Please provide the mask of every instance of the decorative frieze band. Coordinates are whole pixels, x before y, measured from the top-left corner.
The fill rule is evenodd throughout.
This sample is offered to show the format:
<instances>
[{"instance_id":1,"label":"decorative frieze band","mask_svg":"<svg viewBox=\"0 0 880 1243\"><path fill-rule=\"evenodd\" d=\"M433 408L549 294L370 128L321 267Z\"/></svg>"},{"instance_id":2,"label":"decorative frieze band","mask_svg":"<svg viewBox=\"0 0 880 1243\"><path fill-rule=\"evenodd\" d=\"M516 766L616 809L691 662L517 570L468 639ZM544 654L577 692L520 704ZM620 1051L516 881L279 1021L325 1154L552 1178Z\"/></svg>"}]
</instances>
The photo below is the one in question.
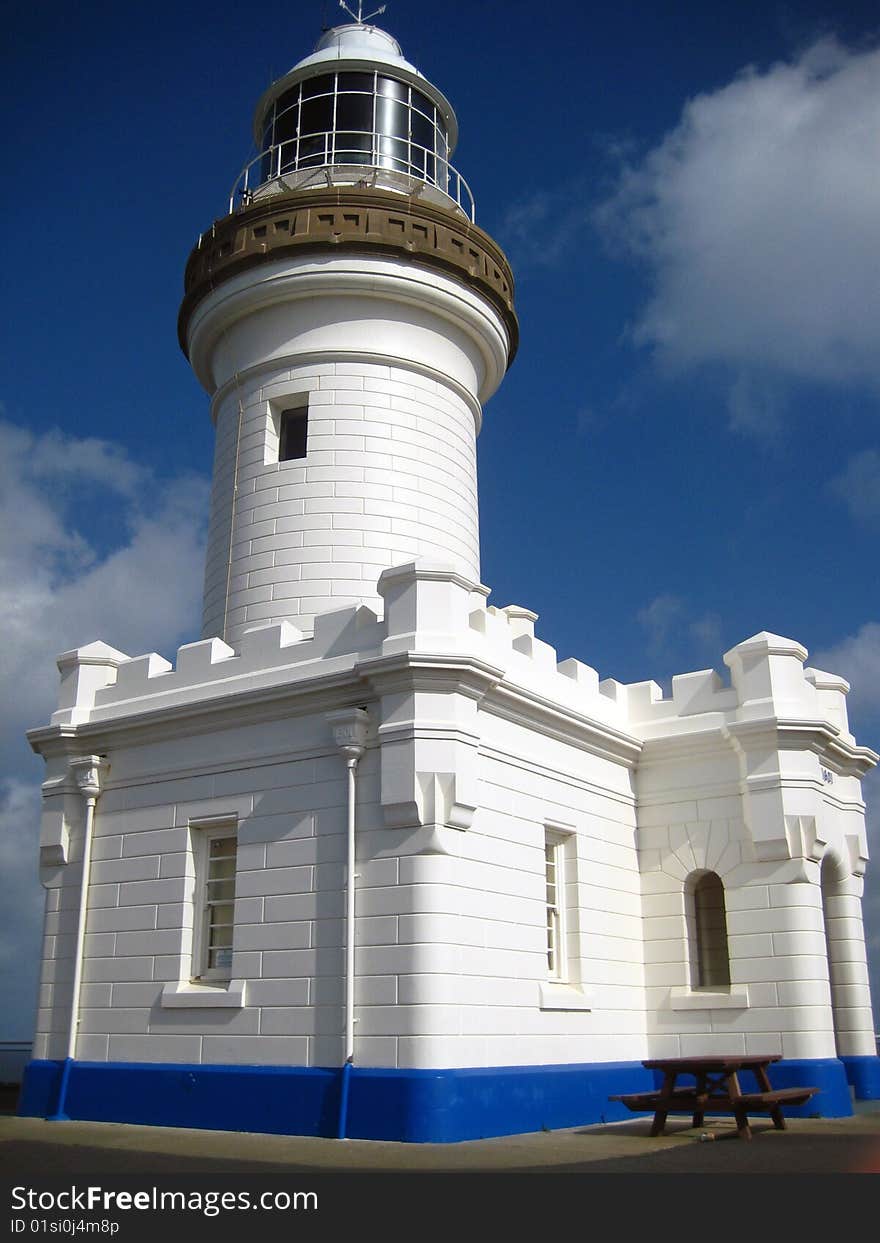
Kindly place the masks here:
<instances>
[{"instance_id":1,"label":"decorative frieze band","mask_svg":"<svg viewBox=\"0 0 880 1243\"><path fill-rule=\"evenodd\" d=\"M372 190L340 188L272 196L219 220L203 235L189 257L185 273L185 296L179 313L178 330L181 347L186 354L188 325L195 307L217 285L253 265L330 246L404 256L455 277L476 288L498 309L507 326L510 342L508 364L514 357L518 343L518 324L513 305L513 276L508 260L489 235L456 214L404 196Z\"/></svg>"}]
</instances>

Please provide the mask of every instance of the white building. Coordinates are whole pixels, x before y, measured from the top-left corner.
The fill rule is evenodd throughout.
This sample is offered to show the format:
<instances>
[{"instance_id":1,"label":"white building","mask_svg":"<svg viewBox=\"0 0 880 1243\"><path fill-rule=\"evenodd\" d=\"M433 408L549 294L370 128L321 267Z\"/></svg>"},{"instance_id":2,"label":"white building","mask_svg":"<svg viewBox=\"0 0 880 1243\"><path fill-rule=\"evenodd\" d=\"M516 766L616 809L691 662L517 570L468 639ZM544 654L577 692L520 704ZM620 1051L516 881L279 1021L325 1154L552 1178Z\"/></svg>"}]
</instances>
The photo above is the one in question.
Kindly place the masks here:
<instances>
[{"instance_id":1,"label":"white building","mask_svg":"<svg viewBox=\"0 0 880 1243\"><path fill-rule=\"evenodd\" d=\"M706 670L674 677L670 699L652 682L624 686L542 643L528 608L490 606L480 581L475 446L484 404L499 385L518 344L511 271L499 247L472 222L469 189L448 162L457 138L452 106L403 56L390 35L358 23L334 30L259 100L254 127L259 151L228 214L202 236L188 263L180 341L211 400L216 446L203 639L180 648L173 664L156 653L131 657L98 642L61 656L59 710L28 737L46 762L40 869L48 893L40 1010L21 1106L29 1114L202 1127L417 1140L449 1140L594 1122L623 1115L607 1096L651 1085L641 1059L680 1053L781 1053L773 1081L818 1085L810 1112L848 1114L852 1097L880 1097L861 912L866 846L860 779L879 758L848 732L844 680L808 667L798 642L761 632L724 655L731 683Z\"/></svg>"}]
</instances>

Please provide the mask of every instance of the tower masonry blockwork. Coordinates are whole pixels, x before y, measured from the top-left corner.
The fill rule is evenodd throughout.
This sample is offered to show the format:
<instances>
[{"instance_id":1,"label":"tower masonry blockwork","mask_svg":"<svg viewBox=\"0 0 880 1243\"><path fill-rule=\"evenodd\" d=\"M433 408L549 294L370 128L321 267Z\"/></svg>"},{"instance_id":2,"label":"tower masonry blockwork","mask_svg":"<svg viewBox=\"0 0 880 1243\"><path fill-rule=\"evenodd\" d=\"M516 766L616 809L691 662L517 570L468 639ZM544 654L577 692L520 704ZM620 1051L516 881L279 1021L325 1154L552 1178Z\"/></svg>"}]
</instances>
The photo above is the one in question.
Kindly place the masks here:
<instances>
[{"instance_id":1,"label":"tower masonry blockwork","mask_svg":"<svg viewBox=\"0 0 880 1243\"><path fill-rule=\"evenodd\" d=\"M202 636L175 655L126 655L99 641L61 656L58 711L28 738L47 763L39 859L48 904L36 1045L21 1097L23 1113L168 1125L443 1142L614 1119L626 1111L608 1096L654 1086L642 1060L675 1054L778 1053L773 1085L815 1084L810 1112L849 1114L852 1097L880 1097L861 905L867 850L860 780L879 758L850 734L844 679L809 667L798 642L762 631L724 655L729 681L709 669L674 677L669 697L653 682L625 686L543 643L529 608L493 605L480 573L475 445L484 409L518 348L512 272L501 250L474 222L469 188L450 163L458 130L453 109L383 31L359 22L325 33L315 51L266 91L254 117L259 156L244 172L228 214L201 237L187 264L179 341L210 398L216 441Z\"/></svg>"}]
</instances>

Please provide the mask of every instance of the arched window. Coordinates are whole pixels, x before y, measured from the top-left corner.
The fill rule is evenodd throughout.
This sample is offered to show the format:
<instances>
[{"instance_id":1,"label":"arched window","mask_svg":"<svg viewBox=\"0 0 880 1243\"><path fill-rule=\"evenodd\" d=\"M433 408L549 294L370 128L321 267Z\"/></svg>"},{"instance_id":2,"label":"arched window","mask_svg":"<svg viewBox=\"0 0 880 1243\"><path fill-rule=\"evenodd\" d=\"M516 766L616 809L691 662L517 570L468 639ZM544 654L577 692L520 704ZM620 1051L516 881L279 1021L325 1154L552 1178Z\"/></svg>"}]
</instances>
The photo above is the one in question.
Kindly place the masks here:
<instances>
[{"instance_id":1,"label":"arched window","mask_svg":"<svg viewBox=\"0 0 880 1243\"><path fill-rule=\"evenodd\" d=\"M692 978L693 986L699 988L726 988L730 986L730 971L724 889L720 876L713 872L703 872L688 879L688 916Z\"/></svg>"}]
</instances>

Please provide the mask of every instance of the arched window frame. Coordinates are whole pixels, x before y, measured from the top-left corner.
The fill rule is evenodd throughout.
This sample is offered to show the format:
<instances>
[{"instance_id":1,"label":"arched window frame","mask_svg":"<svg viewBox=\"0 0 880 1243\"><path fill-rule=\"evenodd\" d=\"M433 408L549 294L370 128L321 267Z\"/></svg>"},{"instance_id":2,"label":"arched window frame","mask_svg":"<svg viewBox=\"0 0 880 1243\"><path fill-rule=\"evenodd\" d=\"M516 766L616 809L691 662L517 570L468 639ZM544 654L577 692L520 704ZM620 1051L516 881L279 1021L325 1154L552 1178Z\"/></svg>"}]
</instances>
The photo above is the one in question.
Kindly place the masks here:
<instances>
[{"instance_id":1,"label":"arched window frame","mask_svg":"<svg viewBox=\"0 0 880 1243\"><path fill-rule=\"evenodd\" d=\"M690 874L686 884L686 911L691 989L719 992L731 989L730 964L724 883L719 875L712 871L704 870Z\"/></svg>"}]
</instances>

